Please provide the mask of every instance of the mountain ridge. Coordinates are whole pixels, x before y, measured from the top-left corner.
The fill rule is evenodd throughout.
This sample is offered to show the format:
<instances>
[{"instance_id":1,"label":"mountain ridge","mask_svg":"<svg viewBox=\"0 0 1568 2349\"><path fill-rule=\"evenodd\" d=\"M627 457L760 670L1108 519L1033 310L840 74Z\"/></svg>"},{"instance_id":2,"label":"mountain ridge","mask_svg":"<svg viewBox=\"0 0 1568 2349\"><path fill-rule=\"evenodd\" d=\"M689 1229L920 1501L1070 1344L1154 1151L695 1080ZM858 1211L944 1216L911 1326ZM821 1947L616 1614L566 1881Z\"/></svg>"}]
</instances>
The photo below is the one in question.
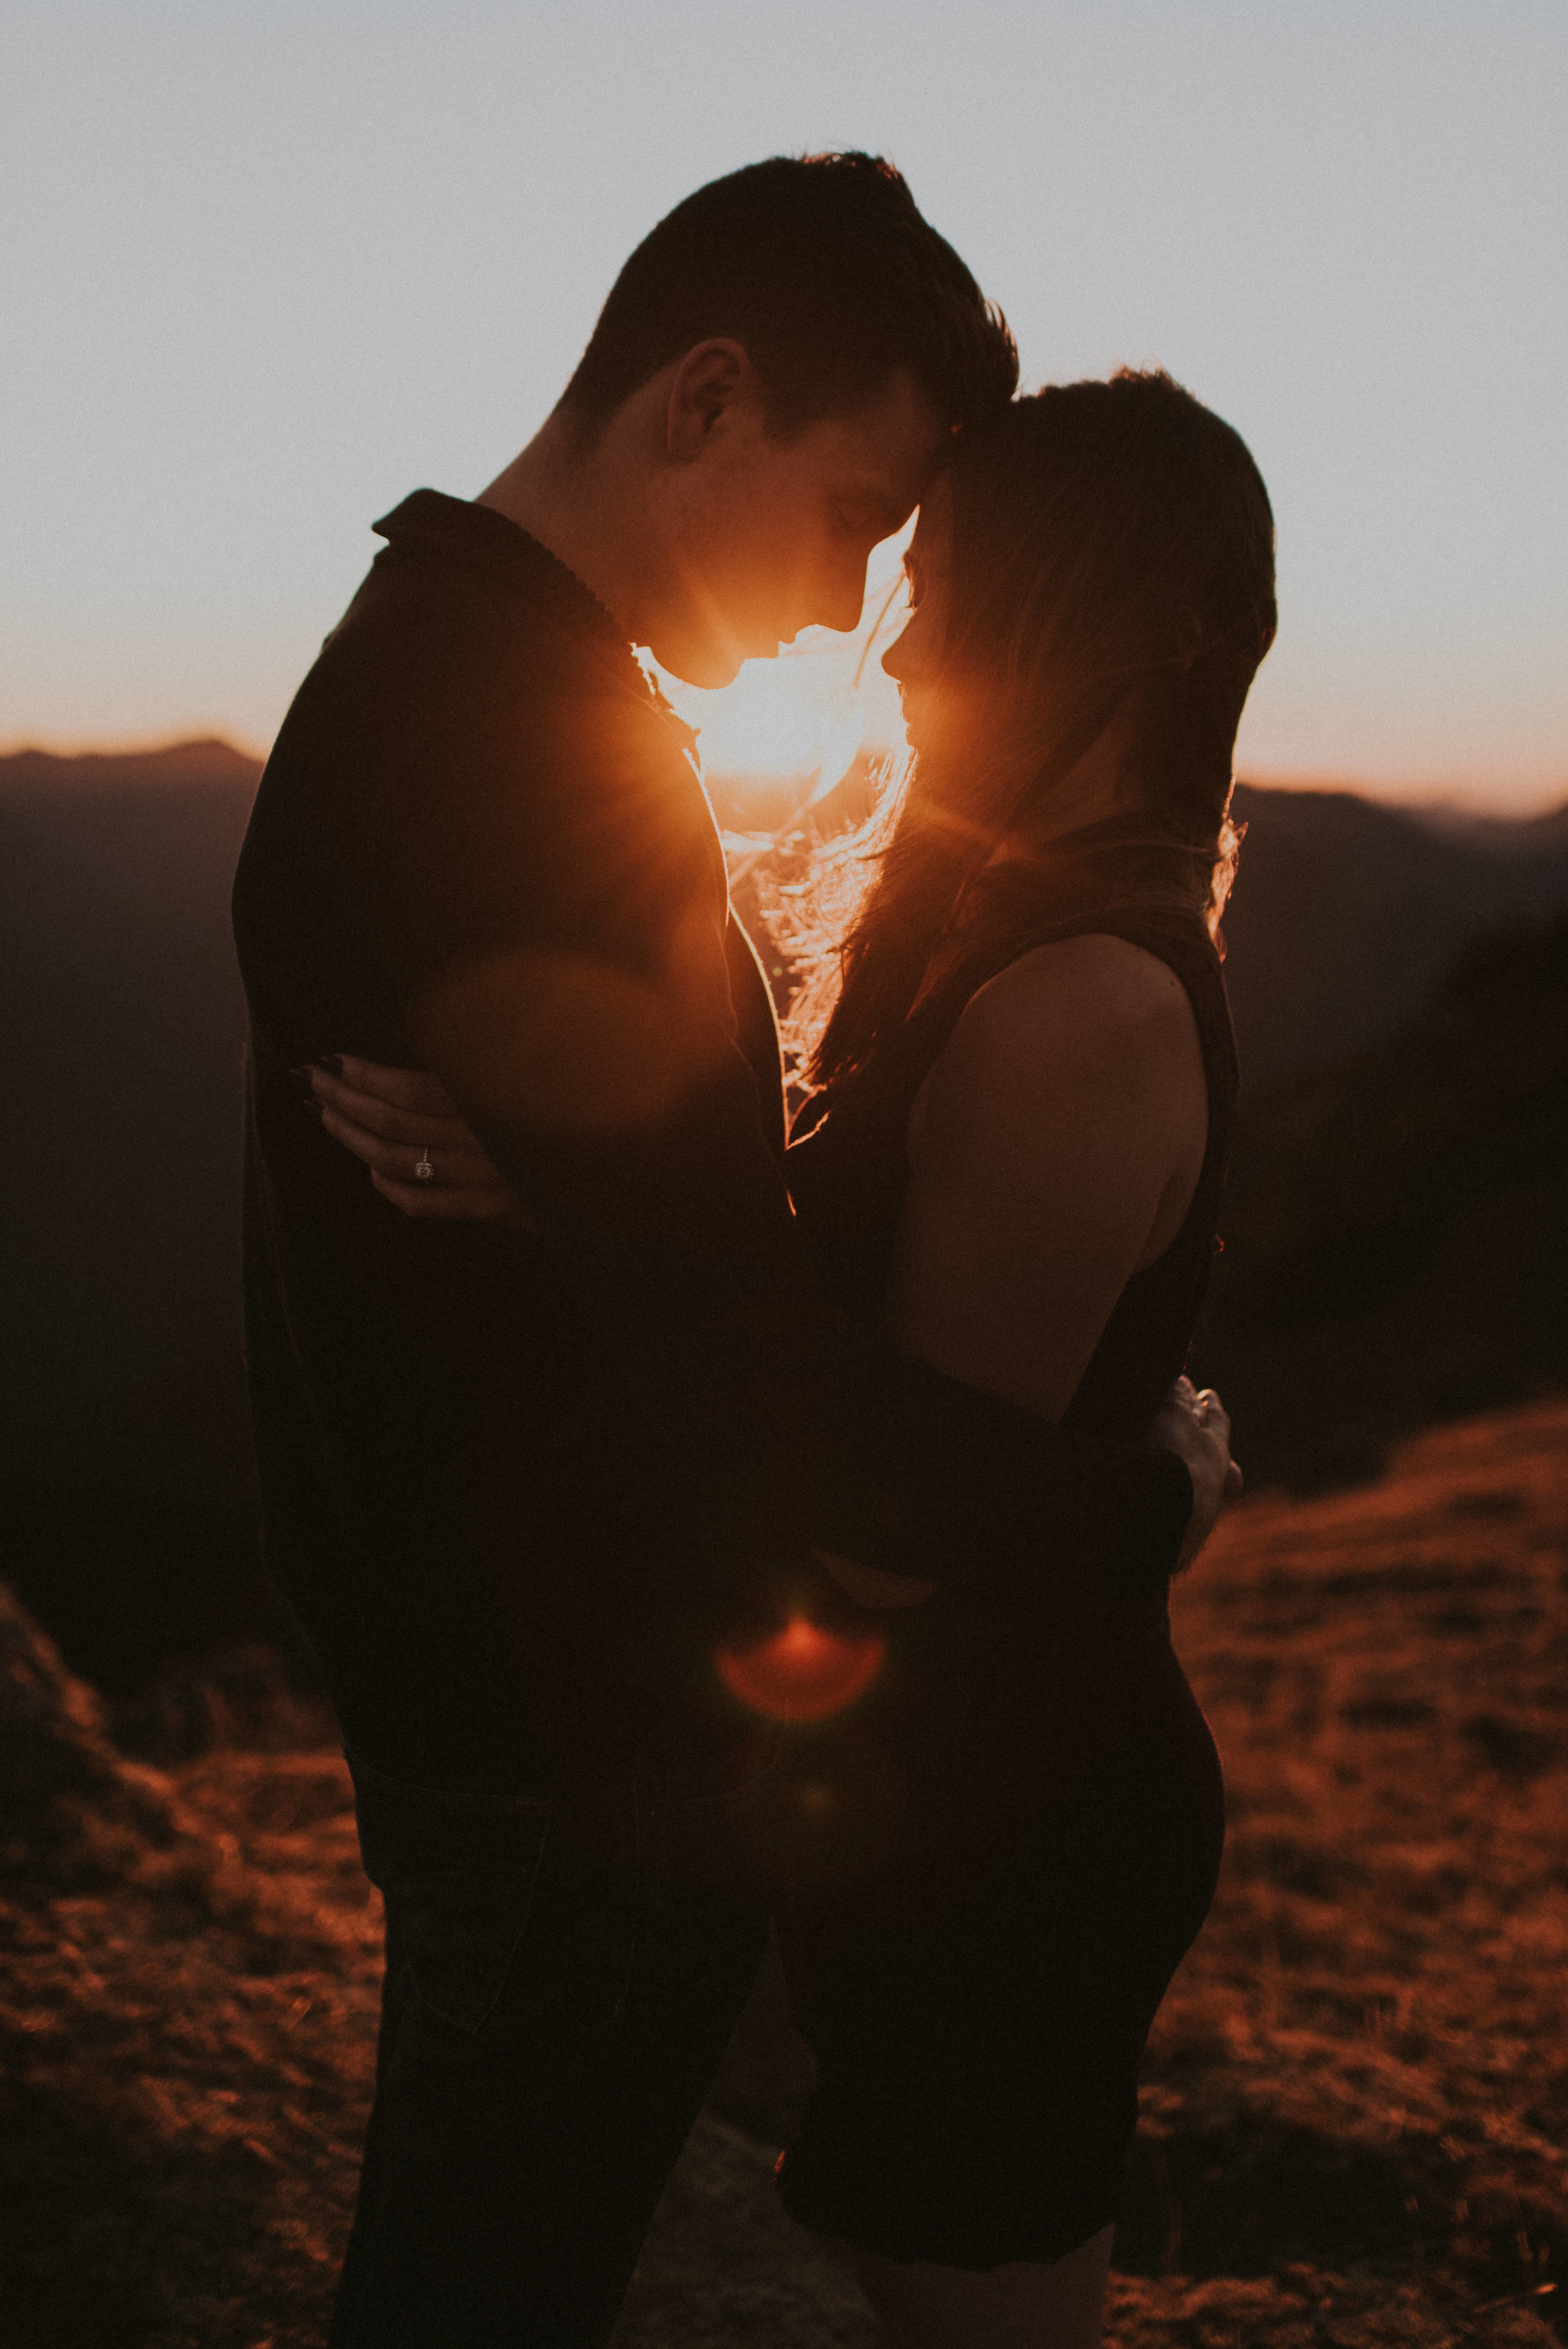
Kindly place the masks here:
<instances>
[{"instance_id":1,"label":"mountain ridge","mask_svg":"<svg viewBox=\"0 0 1568 2349\"><path fill-rule=\"evenodd\" d=\"M47 784L70 789L98 781L126 788L182 781L244 782L247 779L253 791L264 761L216 736L184 739L166 745L125 751L57 752L28 745L0 755L0 790Z\"/></svg>"},{"instance_id":2,"label":"mountain ridge","mask_svg":"<svg viewBox=\"0 0 1568 2349\"><path fill-rule=\"evenodd\" d=\"M173 1645L206 1645L232 1619L271 1623L257 1571L239 1332L240 1092L245 1010L229 930L228 892L260 762L211 740L159 753L0 756L0 1035L9 1137L0 1154L0 1383L9 1438L0 1485L24 1592L89 1677L133 1682ZM1445 1354L1481 1365L1476 1377L1417 1381L1395 1344L1411 1341L1394 1305L1376 1340L1400 1408L1373 1409L1364 1377L1348 1382L1365 1423L1347 1426L1322 1367L1367 1335L1352 1316L1281 1319L1267 1303L1286 1268L1274 1222L1335 1180L1329 1157L1291 1141L1293 1116L1331 1137L1370 1130L1361 1102L1396 1084L1405 1030L1418 1031L1460 957L1489 933L1541 925L1568 905L1568 826L1528 822L1476 843L1355 796L1241 787L1237 812L1250 826L1228 931L1229 976L1247 1084L1205 1373L1226 1391L1257 1470L1294 1480L1361 1473L1418 1393L1438 1412L1513 1399L1502 1360L1520 1329L1479 1277L1487 1250L1435 1241L1436 1260L1460 1268L1440 1307ZM1357 1243L1355 1228L1305 1212L1290 1293L1343 1278ZM1466 1033L1478 1072L1492 1061L1486 1020L1552 1019L1527 955L1514 968L1516 1013L1496 994ZM1482 1188L1505 1220L1518 1200L1550 1196L1535 1185ZM1437 1179L1412 1143L1410 1180ZM1315 1127L1315 1091L1336 1105Z\"/></svg>"}]
</instances>

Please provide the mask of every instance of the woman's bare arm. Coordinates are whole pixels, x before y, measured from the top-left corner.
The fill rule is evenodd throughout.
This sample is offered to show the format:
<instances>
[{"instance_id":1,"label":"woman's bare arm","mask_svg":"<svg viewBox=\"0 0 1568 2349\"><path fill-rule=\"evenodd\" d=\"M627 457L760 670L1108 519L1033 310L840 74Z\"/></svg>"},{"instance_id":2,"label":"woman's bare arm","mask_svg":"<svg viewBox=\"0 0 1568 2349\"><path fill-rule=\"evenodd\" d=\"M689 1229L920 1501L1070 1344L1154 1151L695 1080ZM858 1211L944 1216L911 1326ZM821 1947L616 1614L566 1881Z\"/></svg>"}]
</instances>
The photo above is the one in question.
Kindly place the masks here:
<instances>
[{"instance_id":1,"label":"woman's bare arm","mask_svg":"<svg viewBox=\"0 0 1568 2349\"><path fill-rule=\"evenodd\" d=\"M911 1121L912 1180L896 1244L889 1303L893 1326L908 1349L951 1375L1054 1420L1062 1415L1127 1279L1162 1252L1179 1229L1201 1172L1207 1134L1207 1089L1195 1022L1182 986L1158 958L1113 936L1091 936L1037 948L976 994L923 1087Z\"/></svg>"}]
</instances>

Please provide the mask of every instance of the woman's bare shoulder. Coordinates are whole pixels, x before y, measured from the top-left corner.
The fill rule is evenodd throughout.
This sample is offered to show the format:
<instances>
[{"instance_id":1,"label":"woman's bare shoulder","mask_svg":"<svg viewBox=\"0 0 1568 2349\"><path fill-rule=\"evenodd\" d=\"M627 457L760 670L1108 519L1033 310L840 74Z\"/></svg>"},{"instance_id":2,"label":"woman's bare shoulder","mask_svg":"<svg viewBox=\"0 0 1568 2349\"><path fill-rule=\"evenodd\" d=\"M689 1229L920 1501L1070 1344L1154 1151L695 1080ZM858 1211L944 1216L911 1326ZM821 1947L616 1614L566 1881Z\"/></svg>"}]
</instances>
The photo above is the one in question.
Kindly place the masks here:
<instances>
[{"instance_id":1,"label":"woman's bare shoulder","mask_svg":"<svg viewBox=\"0 0 1568 2349\"><path fill-rule=\"evenodd\" d=\"M995 1231L1046 1203L1054 1235L1046 1248L1050 1261L1062 1230L1092 1224L1119 1267L1118 1284L1163 1249L1186 1214L1208 1147L1209 1102L1197 1021L1180 979L1158 957L1111 936L1093 935L1034 948L974 996L913 1105L905 1143L914 1180L964 1200ZM1035 1242L1022 1229L1015 1236L1020 1264Z\"/></svg>"},{"instance_id":2,"label":"woman's bare shoulder","mask_svg":"<svg viewBox=\"0 0 1568 2349\"><path fill-rule=\"evenodd\" d=\"M1145 948L1109 933L1089 933L1033 947L980 988L969 1001L942 1057L949 1075L1026 1081L1032 1071L1043 1076L1111 1065L1126 1079L1140 1069L1182 1081L1203 1075L1195 1015L1181 981L1169 965Z\"/></svg>"}]
</instances>

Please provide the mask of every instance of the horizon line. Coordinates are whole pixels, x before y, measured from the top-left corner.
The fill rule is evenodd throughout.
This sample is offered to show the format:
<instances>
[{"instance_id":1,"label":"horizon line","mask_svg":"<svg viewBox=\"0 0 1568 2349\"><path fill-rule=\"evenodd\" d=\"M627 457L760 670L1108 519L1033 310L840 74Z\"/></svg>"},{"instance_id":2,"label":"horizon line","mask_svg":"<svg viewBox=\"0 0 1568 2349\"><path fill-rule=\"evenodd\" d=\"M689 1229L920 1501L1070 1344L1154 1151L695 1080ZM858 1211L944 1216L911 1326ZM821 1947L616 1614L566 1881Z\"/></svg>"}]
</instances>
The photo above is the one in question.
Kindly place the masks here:
<instances>
[{"instance_id":1,"label":"horizon line","mask_svg":"<svg viewBox=\"0 0 1568 2349\"><path fill-rule=\"evenodd\" d=\"M1237 782L1258 789L1343 794L1426 810L1496 816L1502 820L1525 821L1568 808L1568 774L1553 781L1486 781L1473 773L1381 778L1310 767L1261 766L1249 762L1234 775ZM201 750L220 752L262 768L269 750L228 733L204 732L150 738L16 738L0 741L0 763L32 755L67 764L87 760L144 761ZM863 744L862 754L884 755L893 744ZM725 770L714 769L714 781L732 781Z\"/></svg>"}]
</instances>

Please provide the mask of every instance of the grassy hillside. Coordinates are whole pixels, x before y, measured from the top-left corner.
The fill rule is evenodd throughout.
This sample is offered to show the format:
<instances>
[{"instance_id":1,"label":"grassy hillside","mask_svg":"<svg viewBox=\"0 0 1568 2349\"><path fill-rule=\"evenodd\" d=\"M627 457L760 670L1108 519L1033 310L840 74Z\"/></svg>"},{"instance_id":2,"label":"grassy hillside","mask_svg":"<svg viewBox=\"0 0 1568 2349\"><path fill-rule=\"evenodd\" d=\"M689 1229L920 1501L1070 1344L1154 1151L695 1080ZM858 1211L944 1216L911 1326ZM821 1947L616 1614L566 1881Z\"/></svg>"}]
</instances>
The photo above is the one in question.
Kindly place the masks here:
<instances>
[{"instance_id":1,"label":"grassy hillside","mask_svg":"<svg viewBox=\"0 0 1568 2349\"><path fill-rule=\"evenodd\" d=\"M1233 1511L1176 1600L1177 1637L1225 1755L1231 1839L1218 1905L1157 2026L1112 2288L1109 2341L1123 2349L1543 2349L1568 2315L1558 2284L1568 2252L1568 1407L1552 1404L1485 1418L1408 1447L1376 1487L1305 1502L1263 1496ZM297 1712L258 1716L250 1750L221 1745L166 1774L129 1766L108 1742L95 1705L10 1612L0 1612L0 2297L7 2349L309 2349L318 2340L348 2212L373 2057L377 1915L356 1865L344 1767ZM661 2210L624 2320L617 2349L870 2349L873 2329L850 2282L781 2218L767 2180L805 2077L771 1975L762 1982Z\"/></svg>"}]
</instances>

